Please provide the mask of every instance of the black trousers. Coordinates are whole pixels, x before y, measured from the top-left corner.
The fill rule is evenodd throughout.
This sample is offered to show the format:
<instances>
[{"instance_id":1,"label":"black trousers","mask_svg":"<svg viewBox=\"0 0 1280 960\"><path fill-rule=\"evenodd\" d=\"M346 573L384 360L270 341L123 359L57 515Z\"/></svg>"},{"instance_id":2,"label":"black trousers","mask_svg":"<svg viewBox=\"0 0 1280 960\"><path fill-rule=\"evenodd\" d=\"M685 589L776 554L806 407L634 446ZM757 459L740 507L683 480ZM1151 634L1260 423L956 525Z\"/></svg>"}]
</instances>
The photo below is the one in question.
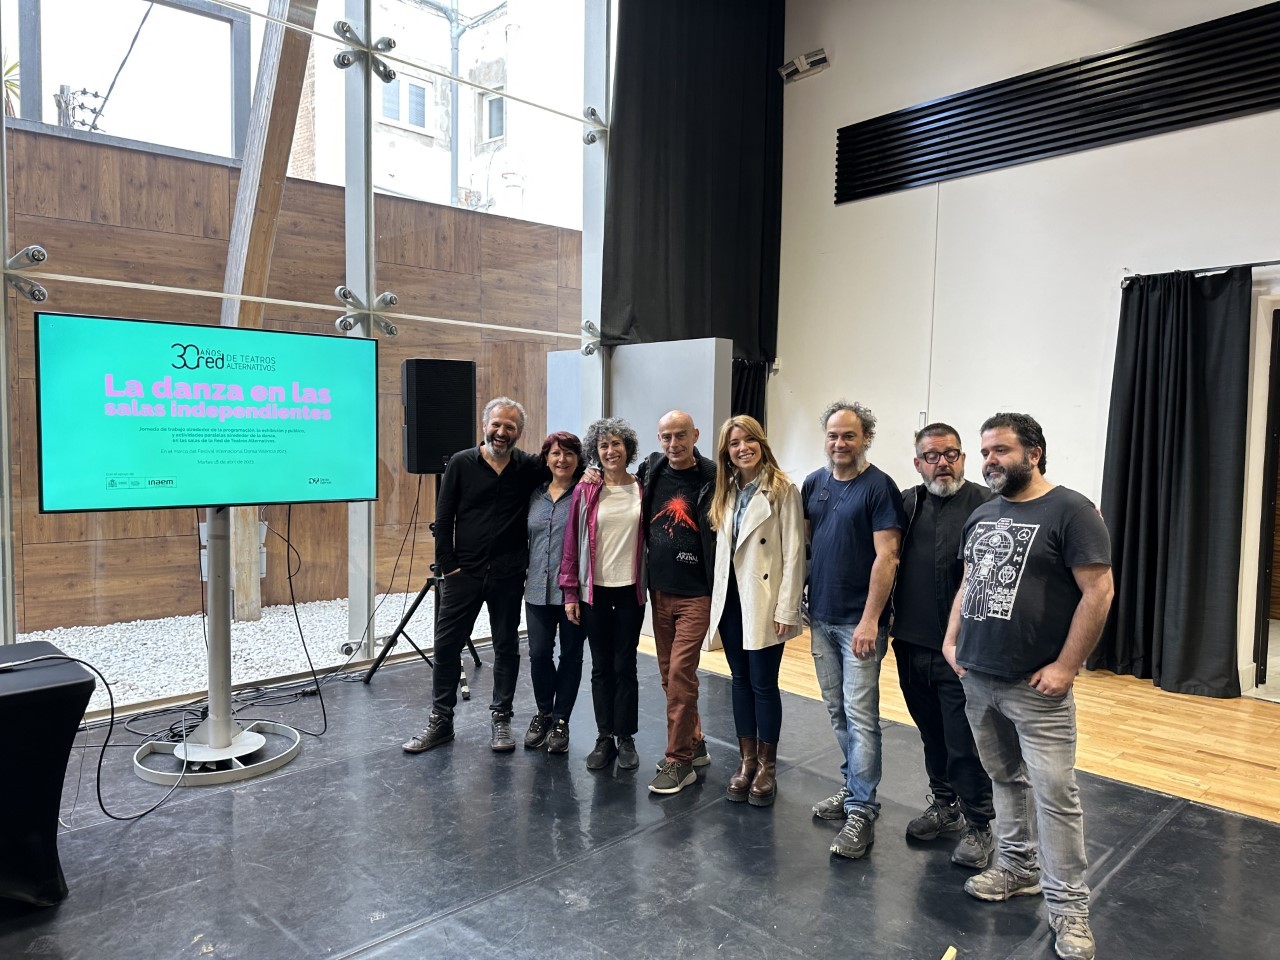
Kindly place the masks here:
<instances>
[{"instance_id":1,"label":"black trousers","mask_svg":"<svg viewBox=\"0 0 1280 960\"><path fill-rule=\"evenodd\" d=\"M621 587L593 587L593 603L580 605L582 622L586 629L592 658L591 681L594 712L599 735L633 736L638 728L638 696L637 653L640 631L643 625L644 607L639 603L635 584Z\"/></svg>"},{"instance_id":2,"label":"black trousers","mask_svg":"<svg viewBox=\"0 0 1280 960\"><path fill-rule=\"evenodd\" d=\"M900 683L908 711L919 730L924 749L925 766L934 800L948 805L959 800L963 812L970 823L979 827L987 826L994 817L991 781L983 768L965 711L965 693L960 680L939 651L895 639L894 648Z\"/></svg>"},{"instance_id":3,"label":"black trousers","mask_svg":"<svg viewBox=\"0 0 1280 960\"><path fill-rule=\"evenodd\" d=\"M493 641L494 663L491 711L511 715L520 662L518 633L520 612L524 589L524 573L507 577L473 576L464 570L443 578L438 598L439 618L434 643L433 712L449 720L453 718L461 672L461 653L471 635L482 604L487 604Z\"/></svg>"}]
</instances>

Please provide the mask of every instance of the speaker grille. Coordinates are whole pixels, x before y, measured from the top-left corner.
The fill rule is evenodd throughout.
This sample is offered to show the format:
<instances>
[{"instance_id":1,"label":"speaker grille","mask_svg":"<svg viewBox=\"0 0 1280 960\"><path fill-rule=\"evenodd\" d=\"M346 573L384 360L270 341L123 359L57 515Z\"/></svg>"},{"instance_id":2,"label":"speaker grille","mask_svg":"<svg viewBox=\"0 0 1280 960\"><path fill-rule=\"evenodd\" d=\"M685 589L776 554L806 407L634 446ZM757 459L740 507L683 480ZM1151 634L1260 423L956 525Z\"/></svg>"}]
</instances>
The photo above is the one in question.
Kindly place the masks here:
<instances>
[{"instance_id":1,"label":"speaker grille","mask_svg":"<svg viewBox=\"0 0 1280 960\"><path fill-rule=\"evenodd\" d=\"M454 453L477 443L476 420L476 366L474 361L430 359L408 359L402 364L403 443L405 469L412 474L442 474L448 459Z\"/></svg>"},{"instance_id":2,"label":"speaker grille","mask_svg":"<svg viewBox=\"0 0 1280 960\"><path fill-rule=\"evenodd\" d=\"M987 171L1268 110L1280 107L1280 3L1273 3L1123 47L1019 76L838 129L835 203L848 202Z\"/></svg>"}]
</instances>

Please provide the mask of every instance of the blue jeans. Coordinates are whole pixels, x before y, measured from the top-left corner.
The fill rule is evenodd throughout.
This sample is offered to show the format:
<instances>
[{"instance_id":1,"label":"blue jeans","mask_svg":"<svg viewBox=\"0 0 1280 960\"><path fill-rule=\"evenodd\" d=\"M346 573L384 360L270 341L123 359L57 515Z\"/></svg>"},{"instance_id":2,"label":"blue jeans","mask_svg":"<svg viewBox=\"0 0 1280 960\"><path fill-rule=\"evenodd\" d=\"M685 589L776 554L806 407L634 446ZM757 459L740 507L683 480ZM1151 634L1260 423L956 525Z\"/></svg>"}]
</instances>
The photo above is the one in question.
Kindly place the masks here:
<instances>
[{"instance_id":1,"label":"blue jeans","mask_svg":"<svg viewBox=\"0 0 1280 960\"><path fill-rule=\"evenodd\" d=\"M557 720L568 721L572 713L580 685L586 634L582 626L569 621L563 605L536 605L525 602L531 679L538 711ZM554 660L554 653L557 627L560 640L560 655L558 668Z\"/></svg>"},{"instance_id":2,"label":"blue jeans","mask_svg":"<svg viewBox=\"0 0 1280 960\"><path fill-rule=\"evenodd\" d=\"M993 783L998 864L1022 876L1034 875L1038 870L1050 914L1088 916L1089 889L1085 881L1086 862L1082 808L1075 773L1076 728L1073 692L1061 698L1046 696L1022 680L1007 680L970 670L963 679L967 705L966 710L984 766Z\"/></svg>"},{"instance_id":3,"label":"blue jeans","mask_svg":"<svg viewBox=\"0 0 1280 960\"><path fill-rule=\"evenodd\" d=\"M875 655L865 660L858 659L852 652L852 634L857 624L836 624L815 620L811 624L811 649L818 681L842 755L841 775L849 795L845 801L845 814L859 812L875 820L881 807L875 799L882 773L882 739L879 721L879 685L880 665L887 648L887 633L882 631L877 640Z\"/></svg>"}]
</instances>

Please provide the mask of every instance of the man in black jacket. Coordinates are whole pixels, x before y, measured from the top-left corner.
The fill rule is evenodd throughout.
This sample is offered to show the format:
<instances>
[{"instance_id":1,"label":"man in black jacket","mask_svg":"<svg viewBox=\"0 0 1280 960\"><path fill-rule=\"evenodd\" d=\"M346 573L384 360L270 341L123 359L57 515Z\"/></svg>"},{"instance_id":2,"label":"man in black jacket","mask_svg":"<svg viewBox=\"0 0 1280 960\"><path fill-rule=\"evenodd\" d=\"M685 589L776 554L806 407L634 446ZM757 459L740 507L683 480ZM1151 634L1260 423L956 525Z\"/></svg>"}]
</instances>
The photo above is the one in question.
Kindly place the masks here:
<instances>
[{"instance_id":1,"label":"man in black jacket","mask_svg":"<svg viewBox=\"0 0 1280 960\"><path fill-rule=\"evenodd\" d=\"M659 420L658 431L662 453L654 453L641 465L638 475L643 485L642 520L647 546L648 581L652 600L652 620L662 685L667 698L668 742L664 759L649 790L664 794L676 793L696 780L695 767L710 763L697 708L700 649L708 629L714 568L715 537L707 517L714 491L716 468L713 461L701 456L694 446L700 435L689 414L674 409Z\"/></svg>"},{"instance_id":2,"label":"man in black jacket","mask_svg":"<svg viewBox=\"0 0 1280 960\"><path fill-rule=\"evenodd\" d=\"M994 844L990 823L993 818L992 784L981 763L965 710L964 687L941 653L951 606L963 576L963 561L958 557L965 523L974 509L994 496L988 488L964 481L964 457L958 432L946 423L932 423L916 433L914 465L923 482L902 492L908 520L894 596L894 647L899 677L906 705L921 734L931 793L927 810L907 825L907 836L928 841L944 835L960 836L951 862L978 870L987 867Z\"/></svg>"},{"instance_id":3,"label":"man in black jacket","mask_svg":"<svg viewBox=\"0 0 1280 960\"><path fill-rule=\"evenodd\" d=\"M436 600L440 611L434 640L433 707L426 729L403 744L403 750L417 754L453 740L453 716L461 668L461 652L471 634L482 603L488 606L494 654L491 747L495 752L510 752L516 747L511 730L512 705L519 672L518 630L528 556L527 516L531 493L550 476L539 458L515 448L526 423L523 405L507 397L497 397L484 406L482 444L451 456L440 484L434 528L437 567L443 575Z\"/></svg>"}]
</instances>

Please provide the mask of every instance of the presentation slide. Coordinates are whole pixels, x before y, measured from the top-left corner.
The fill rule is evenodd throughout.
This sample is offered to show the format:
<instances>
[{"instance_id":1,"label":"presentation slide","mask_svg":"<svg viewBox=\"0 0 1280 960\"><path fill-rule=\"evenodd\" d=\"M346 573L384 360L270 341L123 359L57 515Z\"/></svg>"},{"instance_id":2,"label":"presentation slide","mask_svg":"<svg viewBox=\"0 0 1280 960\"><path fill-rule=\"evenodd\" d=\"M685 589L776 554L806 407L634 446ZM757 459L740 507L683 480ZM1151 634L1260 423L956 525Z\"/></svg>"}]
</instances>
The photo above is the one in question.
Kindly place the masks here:
<instances>
[{"instance_id":1,"label":"presentation slide","mask_svg":"<svg viewBox=\"0 0 1280 960\"><path fill-rule=\"evenodd\" d=\"M39 313L35 316L41 512L56 512L377 499L377 352L376 340L161 322Z\"/></svg>"}]
</instances>

